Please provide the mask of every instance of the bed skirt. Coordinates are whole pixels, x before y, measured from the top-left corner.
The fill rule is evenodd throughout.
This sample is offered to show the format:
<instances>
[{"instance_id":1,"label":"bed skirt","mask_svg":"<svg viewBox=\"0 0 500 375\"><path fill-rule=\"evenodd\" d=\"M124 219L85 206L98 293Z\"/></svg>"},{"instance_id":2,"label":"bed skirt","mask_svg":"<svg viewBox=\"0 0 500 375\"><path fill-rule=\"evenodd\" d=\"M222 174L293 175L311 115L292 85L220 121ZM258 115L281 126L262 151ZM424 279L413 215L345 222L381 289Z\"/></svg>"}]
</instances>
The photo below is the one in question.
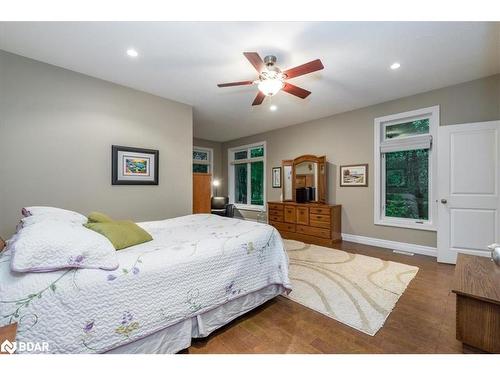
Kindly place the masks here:
<instances>
[{"instance_id":1,"label":"bed skirt","mask_svg":"<svg viewBox=\"0 0 500 375\"><path fill-rule=\"evenodd\" d=\"M283 293L286 289L281 285L273 284L255 292L245 295L204 313L182 321L174 325L163 329L148 336L122 346L117 347L106 352L112 354L171 354L176 353L191 346L191 338L197 338L206 337L214 331L271 299Z\"/></svg>"}]
</instances>

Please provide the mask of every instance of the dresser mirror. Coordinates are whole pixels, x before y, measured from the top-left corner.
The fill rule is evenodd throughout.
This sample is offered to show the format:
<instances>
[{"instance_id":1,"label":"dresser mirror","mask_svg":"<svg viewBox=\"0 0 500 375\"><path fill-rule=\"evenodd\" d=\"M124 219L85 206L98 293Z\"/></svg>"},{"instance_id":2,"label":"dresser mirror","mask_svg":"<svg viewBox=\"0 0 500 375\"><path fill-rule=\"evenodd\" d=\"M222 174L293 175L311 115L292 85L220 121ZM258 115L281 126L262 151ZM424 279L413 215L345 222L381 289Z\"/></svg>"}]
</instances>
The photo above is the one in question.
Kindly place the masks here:
<instances>
[{"instance_id":1,"label":"dresser mirror","mask_svg":"<svg viewBox=\"0 0 500 375\"><path fill-rule=\"evenodd\" d=\"M326 156L319 157L312 155L303 155L292 160L285 160L282 162L283 172L283 182L282 189L283 201L291 201L299 203L326 203L327 182L326 175Z\"/></svg>"},{"instance_id":2,"label":"dresser mirror","mask_svg":"<svg viewBox=\"0 0 500 375\"><path fill-rule=\"evenodd\" d=\"M293 199L292 189L293 189L292 185L293 171L293 160L285 160L283 161L282 162L283 178L282 187L282 200L285 201L292 201Z\"/></svg>"}]
</instances>

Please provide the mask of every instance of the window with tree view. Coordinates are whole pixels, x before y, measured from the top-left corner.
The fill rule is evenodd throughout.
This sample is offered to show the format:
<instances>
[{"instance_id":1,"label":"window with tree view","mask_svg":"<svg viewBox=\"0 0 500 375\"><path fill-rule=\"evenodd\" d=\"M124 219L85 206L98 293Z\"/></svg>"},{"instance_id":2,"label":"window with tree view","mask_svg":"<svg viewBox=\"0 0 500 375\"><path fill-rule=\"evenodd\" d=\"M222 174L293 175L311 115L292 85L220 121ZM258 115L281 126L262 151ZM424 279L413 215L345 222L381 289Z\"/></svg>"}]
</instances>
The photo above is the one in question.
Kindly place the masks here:
<instances>
[{"instance_id":1,"label":"window with tree view","mask_svg":"<svg viewBox=\"0 0 500 375\"><path fill-rule=\"evenodd\" d=\"M264 195L265 187L264 183L265 165L265 148L263 144L258 144L254 145L244 146L233 150L229 150L229 165L231 177L230 180L230 195L235 204L260 207L264 205Z\"/></svg>"},{"instance_id":2,"label":"window with tree view","mask_svg":"<svg viewBox=\"0 0 500 375\"><path fill-rule=\"evenodd\" d=\"M235 192L235 196L234 203L247 204L247 175L248 177L247 168L247 164L234 164L234 173L235 181L234 179Z\"/></svg>"},{"instance_id":3,"label":"window with tree view","mask_svg":"<svg viewBox=\"0 0 500 375\"><path fill-rule=\"evenodd\" d=\"M428 149L413 150L385 153L385 170L386 174L385 183L385 216L392 217L407 218L424 220L428 220L429 216L428 194L429 182L428 175L429 157L429 153Z\"/></svg>"},{"instance_id":4,"label":"window with tree view","mask_svg":"<svg viewBox=\"0 0 500 375\"><path fill-rule=\"evenodd\" d=\"M395 115L386 116L375 120L376 130L380 137L375 139L375 146L379 151L375 161L376 179L375 223L380 224L432 230L436 227L432 220L435 214L435 205L431 204L433 193L433 184L431 171L435 171L436 165L436 153L433 147L433 135L435 135L438 122L438 107L431 107Z\"/></svg>"},{"instance_id":5,"label":"window with tree view","mask_svg":"<svg viewBox=\"0 0 500 375\"><path fill-rule=\"evenodd\" d=\"M211 173L212 150L207 148L194 147L192 152L193 158L193 173Z\"/></svg>"},{"instance_id":6,"label":"window with tree view","mask_svg":"<svg viewBox=\"0 0 500 375\"><path fill-rule=\"evenodd\" d=\"M251 167L251 205L264 205L263 198L264 177L263 161L259 161L250 163Z\"/></svg>"}]
</instances>

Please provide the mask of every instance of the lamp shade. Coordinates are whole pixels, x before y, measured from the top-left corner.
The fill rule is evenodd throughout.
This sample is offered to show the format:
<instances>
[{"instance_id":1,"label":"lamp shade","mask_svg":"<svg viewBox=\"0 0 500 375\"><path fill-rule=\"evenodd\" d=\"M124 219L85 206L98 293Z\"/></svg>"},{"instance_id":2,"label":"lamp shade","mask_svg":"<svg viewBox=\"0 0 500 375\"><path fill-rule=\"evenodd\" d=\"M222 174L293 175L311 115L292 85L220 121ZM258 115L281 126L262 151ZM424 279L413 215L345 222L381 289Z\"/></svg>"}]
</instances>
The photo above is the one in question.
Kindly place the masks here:
<instances>
[{"instance_id":1,"label":"lamp shade","mask_svg":"<svg viewBox=\"0 0 500 375\"><path fill-rule=\"evenodd\" d=\"M272 78L268 79L265 79L260 81L258 85L258 89L267 96L272 96L274 95L281 90L284 86L284 82L279 79Z\"/></svg>"}]
</instances>

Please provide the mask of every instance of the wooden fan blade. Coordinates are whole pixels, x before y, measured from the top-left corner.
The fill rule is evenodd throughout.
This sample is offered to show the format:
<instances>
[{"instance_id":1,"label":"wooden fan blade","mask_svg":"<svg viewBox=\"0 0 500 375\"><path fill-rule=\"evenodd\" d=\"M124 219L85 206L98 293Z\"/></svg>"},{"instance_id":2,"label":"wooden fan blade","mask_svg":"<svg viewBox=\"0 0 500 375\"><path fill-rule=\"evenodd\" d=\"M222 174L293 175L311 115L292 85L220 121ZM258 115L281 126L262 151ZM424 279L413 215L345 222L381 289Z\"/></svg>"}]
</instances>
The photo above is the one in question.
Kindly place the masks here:
<instances>
[{"instance_id":1,"label":"wooden fan blade","mask_svg":"<svg viewBox=\"0 0 500 375\"><path fill-rule=\"evenodd\" d=\"M311 92L289 83L285 83L285 85L282 90L288 93L296 96L302 99L303 99L310 95L312 93Z\"/></svg>"},{"instance_id":2,"label":"wooden fan blade","mask_svg":"<svg viewBox=\"0 0 500 375\"><path fill-rule=\"evenodd\" d=\"M233 82L229 83L217 84L218 87L228 87L235 86L248 85L252 85L253 83L253 81L240 81L238 82Z\"/></svg>"},{"instance_id":3,"label":"wooden fan blade","mask_svg":"<svg viewBox=\"0 0 500 375\"><path fill-rule=\"evenodd\" d=\"M254 100L252 104L252 106L259 105L262 103L266 95L260 91L258 91L258 93Z\"/></svg>"},{"instance_id":4,"label":"wooden fan blade","mask_svg":"<svg viewBox=\"0 0 500 375\"><path fill-rule=\"evenodd\" d=\"M314 72L323 69L324 67L320 59L315 60L296 67L288 69L283 72L287 77L288 79Z\"/></svg>"},{"instance_id":5,"label":"wooden fan blade","mask_svg":"<svg viewBox=\"0 0 500 375\"><path fill-rule=\"evenodd\" d=\"M254 52L243 52L244 55L254 67L257 71L259 74L264 70L265 66L265 65L258 53Z\"/></svg>"}]
</instances>

